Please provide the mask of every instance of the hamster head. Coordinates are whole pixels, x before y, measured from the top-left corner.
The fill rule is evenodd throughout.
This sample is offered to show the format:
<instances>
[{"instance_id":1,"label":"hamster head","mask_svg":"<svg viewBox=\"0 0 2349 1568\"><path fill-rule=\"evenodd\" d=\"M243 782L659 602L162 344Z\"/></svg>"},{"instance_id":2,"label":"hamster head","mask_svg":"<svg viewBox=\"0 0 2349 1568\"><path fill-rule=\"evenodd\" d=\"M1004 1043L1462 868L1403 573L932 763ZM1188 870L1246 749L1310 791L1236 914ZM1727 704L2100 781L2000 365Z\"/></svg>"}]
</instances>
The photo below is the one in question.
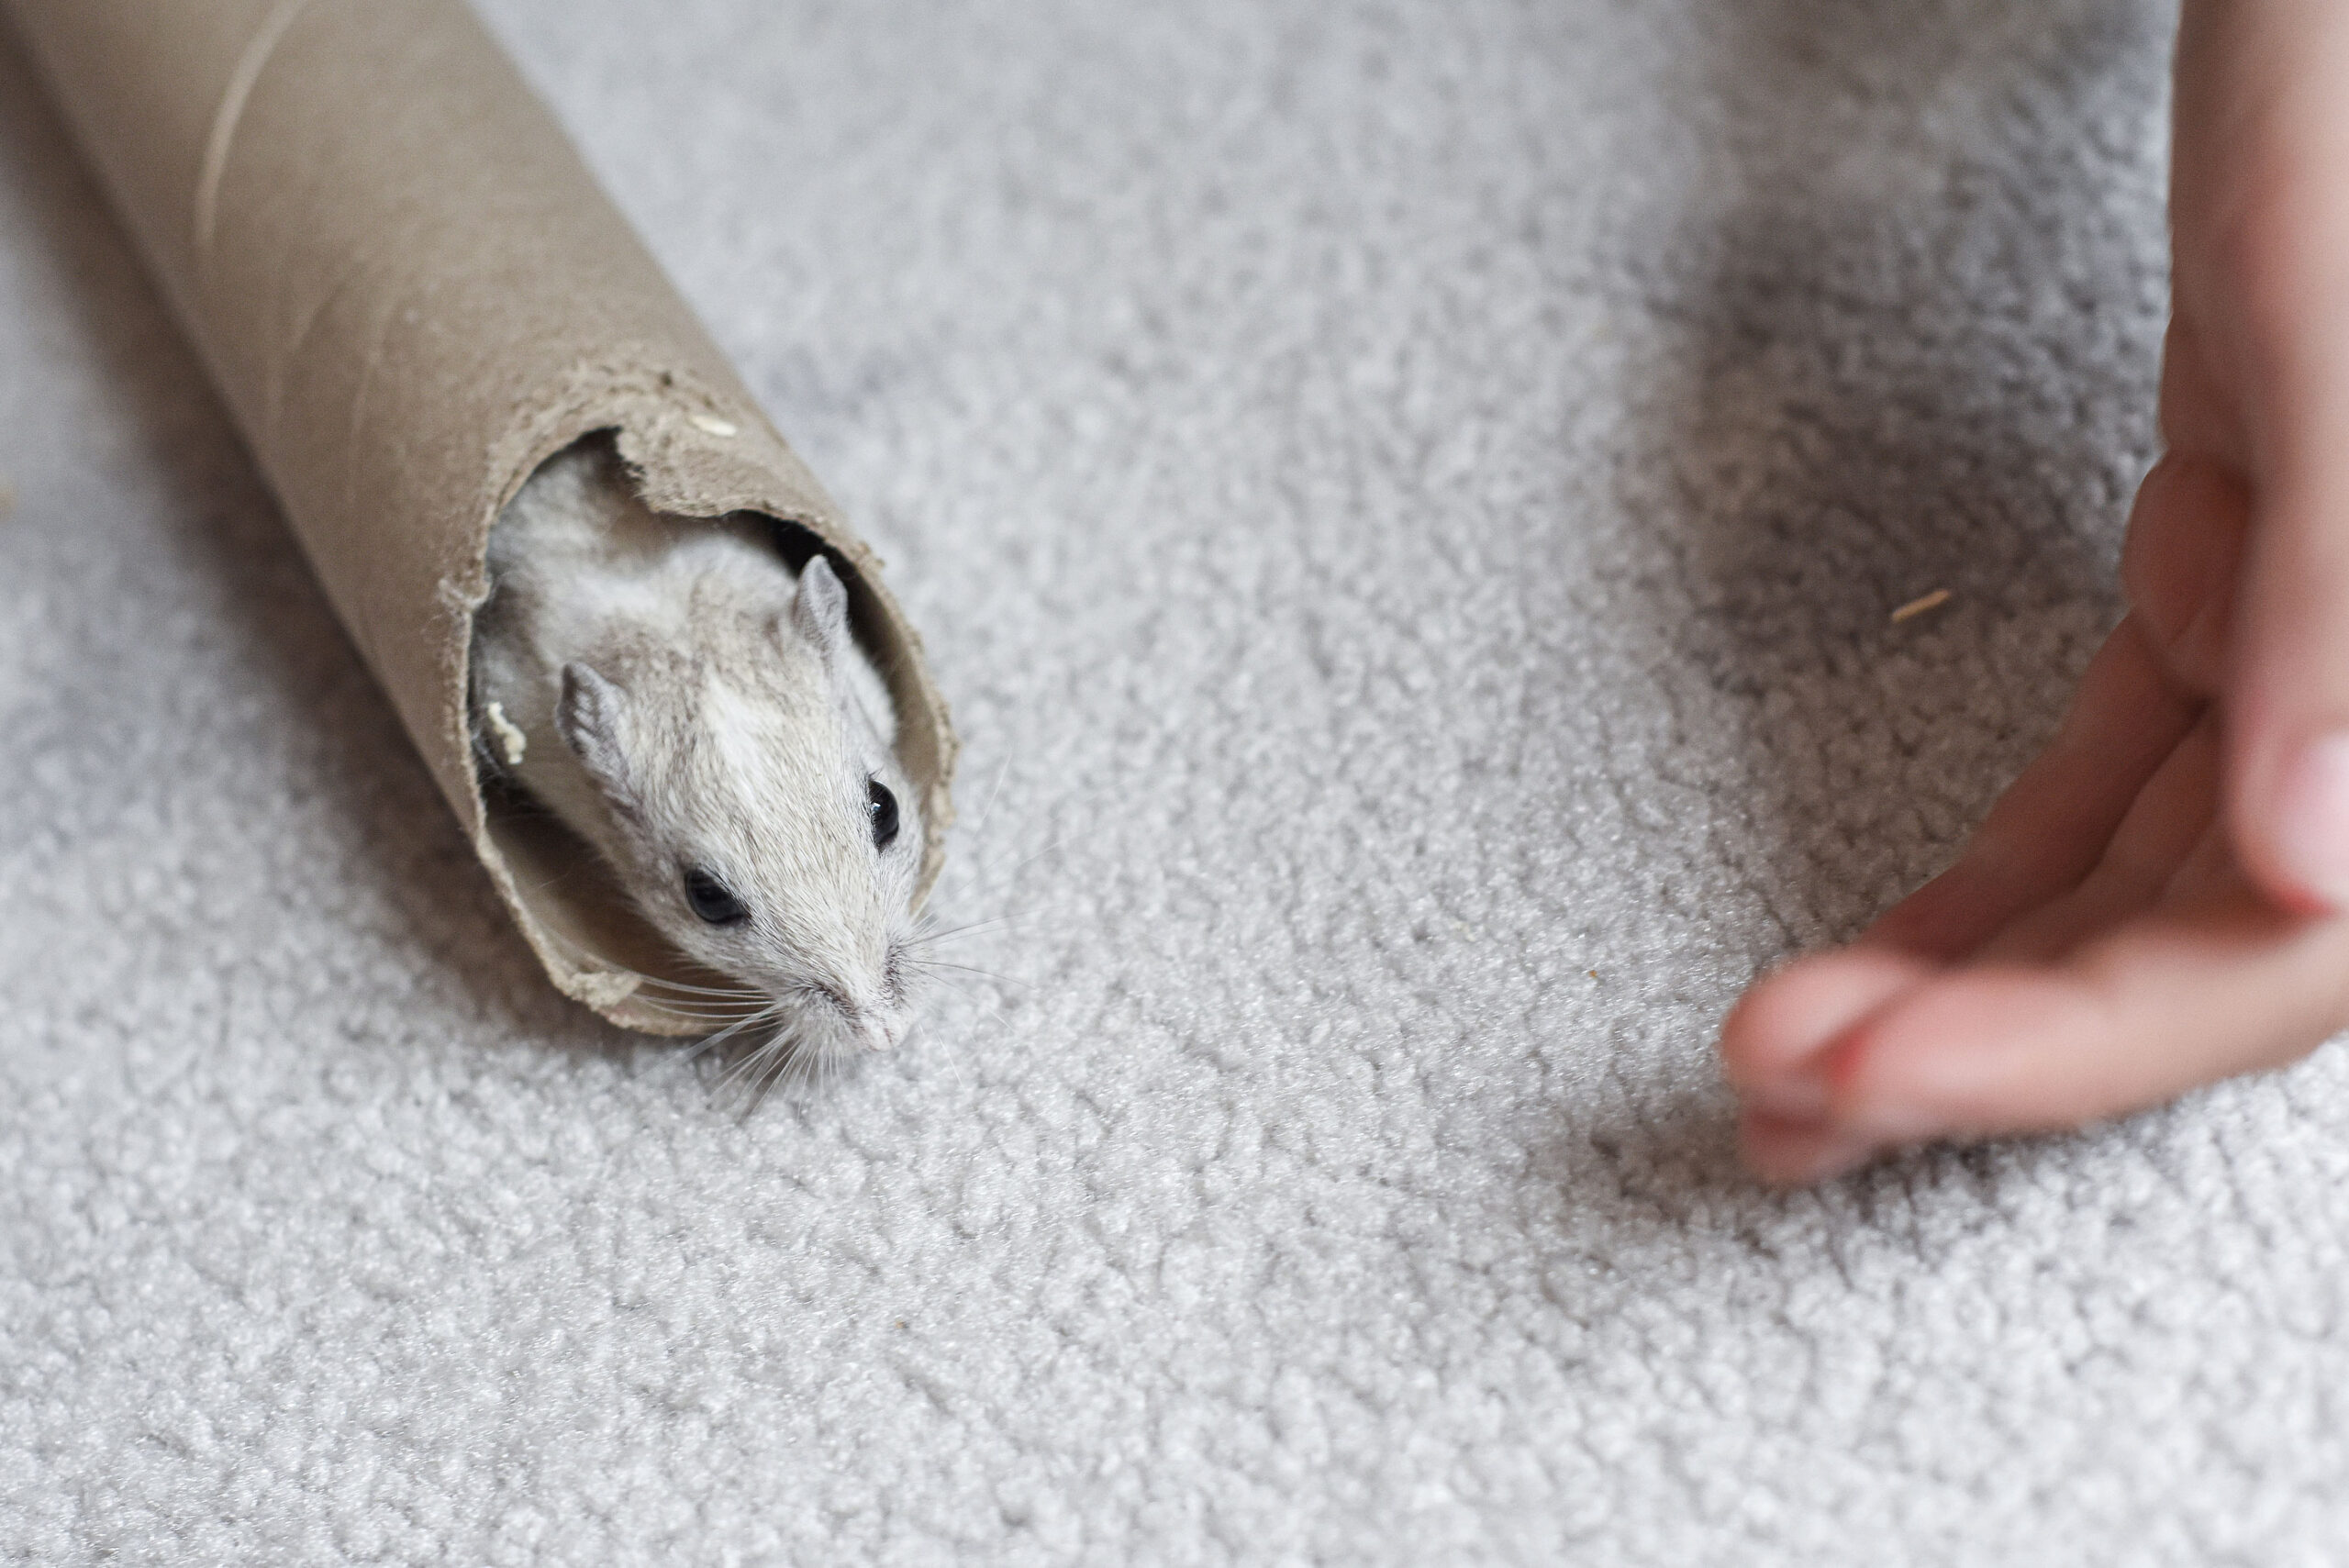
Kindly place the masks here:
<instances>
[{"instance_id":1,"label":"hamster head","mask_svg":"<svg viewBox=\"0 0 2349 1568\"><path fill-rule=\"evenodd\" d=\"M680 951L763 995L779 1040L805 1048L883 1050L897 1042L910 1022L908 942L924 837L916 796L844 668L853 659L844 589L822 556L805 568L788 611L696 604L693 647L629 646L564 666L556 726L609 808L611 830L604 848L641 912Z\"/></svg>"}]
</instances>

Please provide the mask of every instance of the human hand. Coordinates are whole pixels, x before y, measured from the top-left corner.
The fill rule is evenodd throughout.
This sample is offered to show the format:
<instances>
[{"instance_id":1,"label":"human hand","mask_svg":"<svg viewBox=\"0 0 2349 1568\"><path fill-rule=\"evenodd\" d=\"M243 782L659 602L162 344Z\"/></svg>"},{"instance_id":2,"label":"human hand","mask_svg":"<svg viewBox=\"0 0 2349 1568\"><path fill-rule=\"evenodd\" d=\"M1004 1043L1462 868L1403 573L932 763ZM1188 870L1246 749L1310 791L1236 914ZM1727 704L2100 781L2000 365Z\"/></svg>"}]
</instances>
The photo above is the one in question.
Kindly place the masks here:
<instances>
[{"instance_id":1,"label":"human hand","mask_svg":"<svg viewBox=\"0 0 2349 1568\"><path fill-rule=\"evenodd\" d=\"M2349 7L2332 0L2187 0L2177 50L2172 181L2173 307L2159 396L2165 454L2143 482L2121 562L2132 610L2091 664L2057 737L2001 798L1955 865L1887 914L1849 949L1808 957L1754 984L1722 1026L1723 1070L1742 1097L1741 1147L1757 1174L1787 1184L1820 1180L1904 1144L2062 1128L2157 1104L2202 1083L2295 1060L2349 1020Z\"/></svg>"}]
</instances>

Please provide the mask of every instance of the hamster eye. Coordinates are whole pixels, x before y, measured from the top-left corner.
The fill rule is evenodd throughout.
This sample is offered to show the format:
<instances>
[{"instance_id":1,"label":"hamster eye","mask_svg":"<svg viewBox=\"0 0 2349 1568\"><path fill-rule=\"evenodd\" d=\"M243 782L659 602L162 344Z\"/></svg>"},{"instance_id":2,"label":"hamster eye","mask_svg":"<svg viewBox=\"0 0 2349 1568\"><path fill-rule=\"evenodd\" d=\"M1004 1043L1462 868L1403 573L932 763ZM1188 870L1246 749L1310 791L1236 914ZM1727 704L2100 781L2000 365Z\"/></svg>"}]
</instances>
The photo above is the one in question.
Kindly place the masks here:
<instances>
[{"instance_id":1,"label":"hamster eye","mask_svg":"<svg viewBox=\"0 0 2349 1568\"><path fill-rule=\"evenodd\" d=\"M876 849L885 850L897 836L899 829L899 809L896 796L876 779L868 781L868 807Z\"/></svg>"},{"instance_id":2,"label":"hamster eye","mask_svg":"<svg viewBox=\"0 0 2349 1568\"><path fill-rule=\"evenodd\" d=\"M696 915L707 923L722 926L738 924L748 918L749 911L736 895L712 873L704 869L693 868L685 874L685 889L688 902Z\"/></svg>"}]
</instances>

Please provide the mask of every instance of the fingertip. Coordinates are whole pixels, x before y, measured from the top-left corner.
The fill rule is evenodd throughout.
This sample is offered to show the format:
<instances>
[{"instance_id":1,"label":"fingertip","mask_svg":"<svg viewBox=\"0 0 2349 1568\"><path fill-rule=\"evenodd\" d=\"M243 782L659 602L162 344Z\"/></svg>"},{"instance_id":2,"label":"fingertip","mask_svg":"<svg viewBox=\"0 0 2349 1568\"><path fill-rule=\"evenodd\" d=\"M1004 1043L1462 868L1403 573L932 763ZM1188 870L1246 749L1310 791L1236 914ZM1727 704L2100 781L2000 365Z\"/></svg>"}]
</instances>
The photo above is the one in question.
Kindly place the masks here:
<instances>
[{"instance_id":1,"label":"fingertip","mask_svg":"<svg viewBox=\"0 0 2349 1568\"><path fill-rule=\"evenodd\" d=\"M1813 1056L1838 1035L1932 972L1932 965L1909 954L1883 949L1853 948L1805 957L1759 980L1734 1006L1721 1027L1720 1051L1725 1076L1743 1094L1760 1093Z\"/></svg>"},{"instance_id":2,"label":"fingertip","mask_svg":"<svg viewBox=\"0 0 2349 1568\"><path fill-rule=\"evenodd\" d=\"M2131 1094L2124 1075L2103 1064L2126 1033L2107 991L2065 972L2002 967L1951 978L1876 1017L1840 1040L1821 1069L1831 1087L1831 1118L1838 1127L1888 1146L2066 1128L2123 1107Z\"/></svg>"},{"instance_id":3,"label":"fingertip","mask_svg":"<svg viewBox=\"0 0 2349 1568\"><path fill-rule=\"evenodd\" d=\"M2349 908L2349 728L2338 728L2301 744L2272 769L2253 771L2253 786L2238 791L2235 802L2235 839L2246 869L2263 891L2295 914L2336 914ZM2268 773L2271 780L2264 790L2257 787L2259 772Z\"/></svg>"},{"instance_id":4,"label":"fingertip","mask_svg":"<svg viewBox=\"0 0 2349 1568\"><path fill-rule=\"evenodd\" d=\"M1870 1161L1879 1151L1874 1141L1824 1123L1776 1117L1751 1109L1741 1116L1738 1127L1739 1158L1758 1180L1775 1186L1797 1186L1816 1184L1844 1173Z\"/></svg>"},{"instance_id":5,"label":"fingertip","mask_svg":"<svg viewBox=\"0 0 2349 1568\"><path fill-rule=\"evenodd\" d=\"M1963 973L1951 976L1907 1006L1890 1006L1838 1040L1820 1070L1830 1086L1832 1119L1841 1127L1888 1143L1917 1141L1964 1129L1977 1118L1984 1077L1999 1078L1998 1059L2014 1024L2031 1017L2032 1003L2017 999L2017 980Z\"/></svg>"}]
</instances>

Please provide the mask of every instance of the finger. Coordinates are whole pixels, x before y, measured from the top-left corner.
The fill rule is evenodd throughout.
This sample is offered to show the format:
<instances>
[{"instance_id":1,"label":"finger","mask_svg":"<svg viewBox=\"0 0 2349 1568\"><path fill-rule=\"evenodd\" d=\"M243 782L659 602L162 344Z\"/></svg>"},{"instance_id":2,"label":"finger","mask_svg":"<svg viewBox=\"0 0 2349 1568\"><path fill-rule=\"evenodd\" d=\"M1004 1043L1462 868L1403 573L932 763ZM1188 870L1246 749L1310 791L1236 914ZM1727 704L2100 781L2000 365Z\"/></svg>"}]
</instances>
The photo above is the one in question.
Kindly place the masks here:
<instances>
[{"instance_id":1,"label":"finger","mask_svg":"<svg viewBox=\"0 0 2349 1568\"><path fill-rule=\"evenodd\" d=\"M2193 317L2175 312L2165 330L2157 403L2159 435L2169 450L2197 453L2236 473L2247 473L2251 453L2239 400L2229 391Z\"/></svg>"},{"instance_id":2,"label":"finger","mask_svg":"<svg viewBox=\"0 0 2349 1568\"><path fill-rule=\"evenodd\" d=\"M1800 1185L1826 1180L1865 1162L1879 1147L1872 1140L1818 1122L1776 1117L1765 1112L1748 1110L1738 1120L1738 1144L1741 1160L1758 1178L1777 1185Z\"/></svg>"},{"instance_id":3,"label":"finger","mask_svg":"<svg viewBox=\"0 0 2349 1568\"><path fill-rule=\"evenodd\" d=\"M2309 912L2349 908L2349 206L2337 172L2349 160L2349 121L2337 112L2343 83L2349 83L2349 6L2304 6L2288 31L2254 25L2261 7L2212 7L2238 16L2196 46L2209 64L2194 89L2209 100L2180 107L2181 145L2194 124L2230 125L2232 132L2180 164L2175 271L2181 313L2199 322L2215 366L2239 395L2254 484L2228 670L2230 823L2241 856L2255 883L2292 906Z\"/></svg>"},{"instance_id":4,"label":"finger","mask_svg":"<svg viewBox=\"0 0 2349 1568\"><path fill-rule=\"evenodd\" d=\"M2344 977L2349 977L2349 920L2304 917L2278 908L2237 877L2221 895L2190 905L2160 906L2055 966L2005 965L1965 970L1908 993L1839 1041L1831 1052L1832 1122L1840 1131L1887 1144L2062 1128L2158 1104L2207 1081L2288 1062L2320 1044L2344 1018Z\"/></svg>"},{"instance_id":5,"label":"finger","mask_svg":"<svg viewBox=\"0 0 2349 1568\"><path fill-rule=\"evenodd\" d=\"M2210 740L2204 740L2202 763L2170 767L2193 710L2163 679L2149 642L2125 623L2093 661L2058 740L2004 797L1959 865L1885 917L1862 943L1843 951L1809 956L1754 984L1723 1021L1720 1046L1724 1074L1749 1108L1775 1119L1780 1141L1796 1136L1785 1129L1818 1120L1831 1099L1821 1052L1837 1037L1939 973L1941 959L1969 951L2005 924L2065 894L2109 848L2153 775L2172 781L2137 813L2141 824L2114 866L2115 884L2125 867L2145 900L2154 896L2166 872L2160 861L2184 853L2169 823L2200 776L2208 813ZM1823 1159L1825 1142L1812 1141L1772 1166L1784 1171ZM2156 842L2155 825L2170 830Z\"/></svg>"},{"instance_id":6,"label":"finger","mask_svg":"<svg viewBox=\"0 0 2349 1568\"><path fill-rule=\"evenodd\" d=\"M2206 697L2215 693L2223 678L2226 644L2250 507L2249 493L2239 471L2213 457L2173 450L2157 462L2142 484L2134 503L2121 559L2121 578L2133 610L2161 651L2171 678L2188 692Z\"/></svg>"},{"instance_id":7,"label":"finger","mask_svg":"<svg viewBox=\"0 0 2349 1568\"><path fill-rule=\"evenodd\" d=\"M1722 1024L1720 1045L1724 1076L1748 1106L1796 1120L1824 1116L1830 1101L1826 1079L1816 1071L1804 1071L1821 1048L1900 992L1938 972L1932 962L1892 950L1850 949L1809 956L1759 981L1746 992Z\"/></svg>"},{"instance_id":8,"label":"finger","mask_svg":"<svg viewBox=\"0 0 2349 1568\"><path fill-rule=\"evenodd\" d=\"M2200 906L2223 898L2236 888L2249 885L2221 819L2214 816L2192 851L2181 864L2163 894L2163 902L2175 906Z\"/></svg>"},{"instance_id":9,"label":"finger","mask_svg":"<svg viewBox=\"0 0 2349 1568\"><path fill-rule=\"evenodd\" d=\"M2095 870L2073 891L2020 917L1980 949L1975 957L1983 962L2051 961L2163 899L2179 871L2206 834L2215 813L2219 789L2220 742L2217 715L2206 713L2140 792Z\"/></svg>"},{"instance_id":10,"label":"finger","mask_svg":"<svg viewBox=\"0 0 2349 1568\"><path fill-rule=\"evenodd\" d=\"M2070 710L2053 741L2000 797L1956 864L1888 912L1861 939L1864 945L1892 947L1927 957L1951 960L1968 954L2021 914L2060 897L2093 869L2141 790L2192 727L2199 706L2167 681L2157 645L2133 613L2110 637L2085 672Z\"/></svg>"}]
</instances>

